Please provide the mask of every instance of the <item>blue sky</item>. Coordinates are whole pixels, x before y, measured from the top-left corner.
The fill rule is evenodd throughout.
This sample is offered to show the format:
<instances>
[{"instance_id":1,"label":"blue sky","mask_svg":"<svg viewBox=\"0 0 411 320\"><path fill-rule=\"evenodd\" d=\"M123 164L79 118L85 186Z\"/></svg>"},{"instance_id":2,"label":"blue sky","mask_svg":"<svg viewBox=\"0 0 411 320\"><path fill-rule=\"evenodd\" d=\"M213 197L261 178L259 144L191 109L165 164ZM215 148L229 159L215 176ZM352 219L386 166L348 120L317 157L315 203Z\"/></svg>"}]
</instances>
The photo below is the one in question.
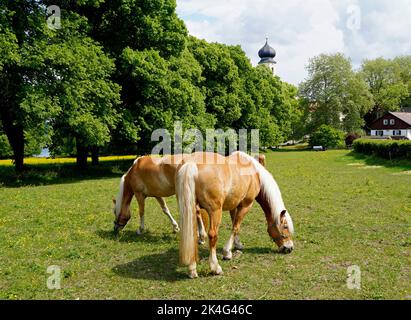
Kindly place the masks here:
<instances>
[{"instance_id":1,"label":"blue sky","mask_svg":"<svg viewBox=\"0 0 411 320\"><path fill-rule=\"evenodd\" d=\"M296 85L306 77L305 67L311 57L324 53L342 52L351 58L355 67L359 67L363 59L373 59L379 57L391 58L398 55L411 54L411 0L289 0L285 1L275 0L177 0L177 13L185 22L191 35L204 39L228 44L241 45L254 65L258 63L258 50L264 45L265 37L269 36L269 42L277 51L277 72L282 79Z\"/></svg>"}]
</instances>

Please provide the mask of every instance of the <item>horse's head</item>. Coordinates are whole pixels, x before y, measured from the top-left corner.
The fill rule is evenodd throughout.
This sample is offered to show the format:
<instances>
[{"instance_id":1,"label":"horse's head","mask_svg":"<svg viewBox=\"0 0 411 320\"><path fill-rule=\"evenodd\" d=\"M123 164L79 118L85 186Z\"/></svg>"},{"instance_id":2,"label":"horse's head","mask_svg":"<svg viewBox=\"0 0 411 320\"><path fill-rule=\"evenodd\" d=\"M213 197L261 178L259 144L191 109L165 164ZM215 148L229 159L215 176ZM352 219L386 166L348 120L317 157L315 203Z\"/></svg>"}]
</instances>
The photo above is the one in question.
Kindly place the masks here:
<instances>
[{"instance_id":1,"label":"horse's head","mask_svg":"<svg viewBox=\"0 0 411 320\"><path fill-rule=\"evenodd\" d=\"M291 253L294 247L292 239L293 231L294 233L293 227L293 223L291 217L287 211L283 210L280 215L277 221L273 224L268 226L268 232L273 241L276 243L279 248L280 252L285 253Z\"/></svg>"},{"instance_id":2,"label":"horse's head","mask_svg":"<svg viewBox=\"0 0 411 320\"><path fill-rule=\"evenodd\" d=\"M123 212L122 208L118 208L116 199L113 199L114 208L113 211L115 217L114 222L114 233L118 233L125 227L131 216L130 210L131 209L127 208L127 212Z\"/></svg>"},{"instance_id":3,"label":"horse's head","mask_svg":"<svg viewBox=\"0 0 411 320\"><path fill-rule=\"evenodd\" d=\"M120 190L118 194L117 199L113 199L114 208L113 212L115 216L114 223L114 232L117 233L123 229L131 218L130 207L130 202L132 197L132 193L128 185L129 184L125 184L125 176L122 176L120 184Z\"/></svg>"}]
</instances>

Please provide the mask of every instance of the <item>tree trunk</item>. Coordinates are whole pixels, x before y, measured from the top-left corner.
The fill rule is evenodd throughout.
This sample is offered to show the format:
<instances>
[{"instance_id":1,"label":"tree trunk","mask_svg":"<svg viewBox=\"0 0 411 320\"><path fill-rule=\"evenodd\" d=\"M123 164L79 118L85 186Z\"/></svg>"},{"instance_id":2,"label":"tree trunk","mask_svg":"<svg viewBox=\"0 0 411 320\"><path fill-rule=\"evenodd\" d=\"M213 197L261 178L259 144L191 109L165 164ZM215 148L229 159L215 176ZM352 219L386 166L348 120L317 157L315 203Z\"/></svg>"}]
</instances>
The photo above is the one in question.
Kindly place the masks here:
<instances>
[{"instance_id":1,"label":"tree trunk","mask_svg":"<svg viewBox=\"0 0 411 320\"><path fill-rule=\"evenodd\" d=\"M9 140L10 143L13 150L15 167L16 171L21 172L24 170L24 133L22 128L18 127L19 128L14 128L14 132L13 137L8 136Z\"/></svg>"},{"instance_id":2,"label":"tree trunk","mask_svg":"<svg viewBox=\"0 0 411 320\"><path fill-rule=\"evenodd\" d=\"M25 143L23 126L19 125L13 125L13 119L11 113L7 112L2 112L3 123L3 127L4 131L7 136L13 151L13 155L15 167L16 171L20 172L24 170L24 145Z\"/></svg>"},{"instance_id":3,"label":"tree trunk","mask_svg":"<svg viewBox=\"0 0 411 320\"><path fill-rule=\"evenodd\" d=\"M95 146L94 145L91 149L92 165L95 166L99 165L99 147Z\"/></svg>"},{"instance_id":4,"label":"tree trunk","mask_svg":"<svg viewBox=\"0 0 411 320\"><path fill-rule=\"evenodd\" d=\"M88 151L87 147L84 146L79 143L77 143L77 149L76 162L78 169L83 170L87 169L87 161Z\"/></svg>"}]
</instances>

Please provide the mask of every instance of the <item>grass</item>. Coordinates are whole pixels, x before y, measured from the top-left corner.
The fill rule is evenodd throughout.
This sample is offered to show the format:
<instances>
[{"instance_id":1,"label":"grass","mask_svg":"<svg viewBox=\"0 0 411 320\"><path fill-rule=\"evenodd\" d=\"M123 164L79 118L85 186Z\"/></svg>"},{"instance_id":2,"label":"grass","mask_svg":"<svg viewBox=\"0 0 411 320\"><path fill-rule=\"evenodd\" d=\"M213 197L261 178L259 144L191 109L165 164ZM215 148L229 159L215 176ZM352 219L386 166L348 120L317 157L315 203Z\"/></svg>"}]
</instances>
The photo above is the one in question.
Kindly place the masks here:
<instances>
[{"instance_id":1,"label":"grass","mask_svg":"<svg viewBox=\"0 0 411 320\"><path fill-rule=\"evenodd\" d=\"M294 220L296 230L295 251L289 255L278 254L266 232L265 219L261 209L256 204L246 217L242 227L241 238L246 247L242 254L237 253L232 261L221 261L221 250L230 232L229 214L225 214L220 232L219 256L224 272L224 276L214 277L209 274L207 248L200 249L199 278L195 280L187 279L185 268L178 266L178 237L172 233L171 224L153 199L147 200L146 211L147 232L142 236L134 235L139 223L133 202L133 219L117 239L111 232L113 219L111 199L117 191L120 176L132 163L131 159L104 162L99 168L93 168L87 173L79 173L69 164L31 166L31 171L16 177L9 166L0 167L0 299L411 299L411 163L404 161L392 162L359 156L343 150L322 152L301 151L271 152L267 154L267 166L279 183L286 204ZM61 290L47 290L47 268L51 265L59 265L62 271ZM346 286L347 268L357 264L361 269L361 290L351 290ZM168 199L171 212L178 218L175 197Z\"/></svg>"}]
</instances>

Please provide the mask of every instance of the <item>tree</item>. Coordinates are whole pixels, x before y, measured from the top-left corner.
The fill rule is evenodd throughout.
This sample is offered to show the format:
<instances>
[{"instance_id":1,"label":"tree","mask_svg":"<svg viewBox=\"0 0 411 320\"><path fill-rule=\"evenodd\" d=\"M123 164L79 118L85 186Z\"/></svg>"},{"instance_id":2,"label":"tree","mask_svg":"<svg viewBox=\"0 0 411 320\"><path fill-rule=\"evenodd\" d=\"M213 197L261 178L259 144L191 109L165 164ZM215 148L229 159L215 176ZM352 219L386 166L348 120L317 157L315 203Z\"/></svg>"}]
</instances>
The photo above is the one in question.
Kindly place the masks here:
<instances>
[{"instance_id":1,"label":"tree","mask_svg":"<svg viewBox=\"0 0 411 320\"><path fill-rule=\"evenodd\" d=\"M343 129L346 131L352 132L360 130L364 123L363 116L369 111L372 106L372 98L363 79L354 72L352 68L351 61L341 54L329 55L324 54L311 59L307 68L308 72L308 79L299 85L299 95L309 115L307 126L307 132L313 132L323 124L329 125L337 129Z\"/></svg>"},{"instance_id":2,"label":"tree","mask_svg":"<svg viewBox=\"0 0 411 320\"><path fill-rule=\"evenodd\" d=\"M24 149L27 135L34 132L40 133L44 132L45 120L49 117L57 114L59 109L56 103L46 93L47 84L43 80L43 49L52 32L46 28L44 10L37 1L19 1L0 2L0 9L1 13L0 20L0 116L3 128L13 151L13 157L17 171L23 170Z\"/></svg>"},{"instance_id":3,"label":"tree","mask_svg":"<svg viewBox=\"0 0 411 320\"><path fill-rule=\"evenodd\" d=\"M215 115L217 121L216 126L223 129L232 127L233 123L239 119L241 114L239 95L241 89L241 85L238 68L231 57L229 48L225 45L216 43L208 43L205 41L190 37L188 48L200 65L202 70L203 81L201 84L205 93L205 103L207 112Z\"/></svg>"},{"instance_id":4,"label":"tree","mask_svg":"<svg viewBox=\"0 0 411 320\"><path fill-rule=\"evenodd\" d=\"M310 146L322 146L328 148L337 147L343 145L344 141L344 132L327 125L321 125L311 136L309 142Z\"/></svg>"},{"instance_id":5,"label":"tree","mask_svg":"<svg viewBox=\"0 0 411 320\"><path fill-rule=\"evenodd\" d=\"M396 57L393 61L400 66L400 75L402 82L406 85L408 90L408 94L403 97L401 102L400 104L401 108L411 108L411 55L407 55L409 56L404 56Z\"/></svg>"},{"instance_id":6,"label":"tree","mask_svg":"<svg viewBox=\"0 0 411 320\"><path fill-rule=\"evenodd\" d=\"M128 87L135 89L134 102L129 100L130 113L138 120L141 130L140 135L143 143L140 150L148 153L155 142L151 142L151 134L156 129L163 128L173 132L174 121L182 121L185 129L195 127L204 133L207 128L214 127L214 117L206 112L203 93L195 84L196 79L200 78L201 71L196 61L186 49L180 57L173 57L168 60L161 57L159 52L155 50L136 51L129 48L124 50L121 60L122 65L120 71L131 79Z\"/></svg>"},{"instance_id":7,"label":"tree","mask_svg":"<svg viewBox=\"0 0 411 320\"><path fill-rule=\"evenodd\" d=\"M374 100L374 106L367 115L366 118L368 125L389 111L399 111L401 103L409 94L407 84L403 82L401 75L401 69L400 64L394 61L380 58L373 60L365 60L362 65L361 74L368 86Z\"/></svg>"},{"instance_id":8,"label":"tree","mask_svg":"<svg viewBox=\"0 0 411 320\"><path fill-rule=\"evenodd\" d=\"M109 131L115 124L115 114L114 105L119 102L118 87L108 79L113 69L112 62L95 42L86 36L87 20L69 11L64 12L64 27L58 30L48 29L45 18L45 8L47 1L20 1L1 2L2 14L0 40L7 48L1 50L0 64L3 72L0 77L1 118L4 130L12 147L17 170L23 170L24 146L28 136L35 136L40 140L46 141L52 136L70 135L75 138L79 164L84 167L87 155L84 149L88 146L97 146L107 142L110 136Z\"/></svg>"},{"instance_id":9,"label":"tree","mask_svg":"<svg viewBox=\"0 0 411 320\"><path fill-rule=\"evenodd\" d=\"M116 0L112 1L100 0L77 0L73 6L73 1L63 1L62 7L87 18L89 32L89 36L102 45L104 51L110 55L115 61L115 73L111 79L121 87L121 96L122 104L118 107L119 121L115 129L111 131L112 143L105 149L111 152L121 150L131 150L139 153L149 151L147 142L151 134L150 130L157 125L162 125L161 122L150 122L154 118L159 119L163 116L168 119L164 120L169 124L172 119L167 117L178 114L171 110L171 105L166 109L165 97L162 98L163 109L156 109L159 103L154 96L156 90L152 87L156 85L153 81L148 85L153 91L148 90L143 94L140 90L144 84L140 82L148 74L142 66L133 65L134 61L144 63L140 58L145 57L147 67L151 67L155 75L149 78L160 83L162 79L153 79L167 72L169 59L181 57L186 47L187 30L183 22L176 14L176 0ZM156 99L156 105L149 104ZM198 96L191 99L197 100ZM127 61L133 57L132 61ZM158 61L159 65L155 65ZM141 70L142 74L138 74Z\"/></svg>"},{"instance_id":10,"label":"tree","mask_svg":"<svg viewBox=\"0 0 411 320\"><path fill-rule=\"evenodd\" d=\"M114 70L114 62L103 53L102 48L89 38L74 38L60 41L47 47L47 62L52 66L52 70L55 77L53 82L48 89L49 94L57 100L60 110L58 116L49 119L54 131L53 143L57 145L61 144L62 138L74 139L76 148L77 163L80 168L85 168L87 164L87 156L89 151L94 151L94 157L97 153L96 148L106 145L111 139L111 131L116 127L119 117L116 107L120 101L120 87L109 79ZM94 164L98 159L94 158Z\"/></svg>"}]
</instances>

